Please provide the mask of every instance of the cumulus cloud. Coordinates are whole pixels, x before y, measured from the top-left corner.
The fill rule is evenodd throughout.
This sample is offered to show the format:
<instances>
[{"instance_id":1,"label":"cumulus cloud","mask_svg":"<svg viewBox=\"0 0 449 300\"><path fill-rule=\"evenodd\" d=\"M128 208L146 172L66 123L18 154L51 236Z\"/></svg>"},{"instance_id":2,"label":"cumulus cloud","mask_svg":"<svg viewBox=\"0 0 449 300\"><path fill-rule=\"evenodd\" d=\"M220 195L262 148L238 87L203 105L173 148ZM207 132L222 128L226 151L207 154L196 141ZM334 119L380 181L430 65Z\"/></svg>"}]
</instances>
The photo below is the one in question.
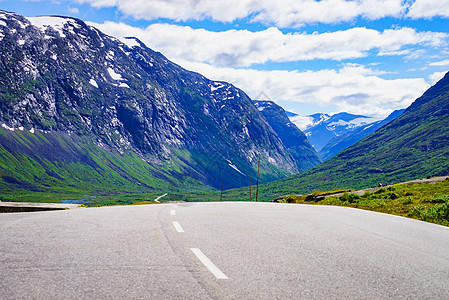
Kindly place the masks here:
<instances>
[{"instance_id":1,"label":"cumulus cloud","mask_svg":"<svg viewBox=\"0 0 449 300\"><path fill-rule=\"evenodd\" d=\"M378 76L383 73L357 64L345 64L337 70L331 69L304 72L279 70L269 71L263 71L251 69L219 68L207 64L184 61L179 63L184 67L198 72L214 80L220 80L230 82L247 92L250 97L255 98L263 92L275 101L280 100L290 102L306 103L325 107L331 105L337 107L337 111L342 111L379 117L385 117L393 110L407 107L427 89L430 85L422 78L400 79L384 79Z\"/></svg>"},{"instance_id":2,"label":"cumulus cloud","mask_svg":"<svg viewBox=\"0 0 449 300\"><path fill-rule=\"evenodd\" d=\"M413 18L431 18L436 16L445 17L449 17L449 0L416 0L410 7L407 16Z\"/></svg>"},{"instance_id":3,"label":"cumulus cloud","mask_svg":"<svg viewBox=\"0 0 449 300\"><path fill-rule=\"evenodd\" d=\"M117 7L123 14L139 19L153 20L164 18L179 21L210 19L221 22L232 22L236 20L248 18L255 22L260 22L281 27L297 27L313 23L334 23L350 21L359 18L375 20L387 17L401 17L406 16L414 18L427 18L435 16L449 17L449 0L418 0L414 1L394 0L323 0L319 1L309 0L279 0L275 1L269 0L228 0L224 1L208 0L183 1L175 0L74 0L79 3L87 3L95 7Z\"/></svg>"},{"instance_id":4,"label":"cumulus cloud","mask_svg":"<svg viewBox=\"0 0 449 300\"><path fill-rule=\"evenodd\" d=\"M432 85L436 83L441 79L443 78L446 73L447 72L436 72L434 73L430 75L429 74L429 79Z\"/></svg>"},{"instance_id":5,"label":"cumulus cloud","mask_svg":"<svg viewBox=\"0 0 449 300\"><path fill-rule=\"evenodd\" d=\"M245 67L257 64L263 64L267 62L283 62L302 61L318 59L337 60L353 59L367 56L369 51L374 51L381 55L402 55L409 54L411 50L402 48L408 46L430 46L437 47L447 43L447 34L432 32L419 32L411 28L398 28L379 31L362 27L353 28L342 31L328 32L319 34L291 33L285 34L275 27L271 27L263 31L253 32L246 30L231 30L220 32L215 32L202 29L194 29L190 27L166 24L153 24L144 29L133 27L122 23L106 22L102 24L91 24L108 34L116 36L133 36L137 37L150 47L163 53L173 60L181 59L221 66Z\"/></svg>"}]
</instances>

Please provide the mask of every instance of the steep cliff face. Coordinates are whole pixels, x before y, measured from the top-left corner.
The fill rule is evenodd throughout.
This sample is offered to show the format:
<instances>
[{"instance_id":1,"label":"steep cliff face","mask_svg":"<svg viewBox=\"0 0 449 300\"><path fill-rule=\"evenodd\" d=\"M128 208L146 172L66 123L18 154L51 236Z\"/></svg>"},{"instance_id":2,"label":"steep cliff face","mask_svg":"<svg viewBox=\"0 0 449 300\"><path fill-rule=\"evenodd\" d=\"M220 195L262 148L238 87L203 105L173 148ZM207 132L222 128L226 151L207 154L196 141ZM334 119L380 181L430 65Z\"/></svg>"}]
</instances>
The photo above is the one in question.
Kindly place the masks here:
<instances>
[{"instance_id":1,"label":"steep cliff face","mask_svg":"<svg viewBox=\"0 0 449 300\"><path fill-rule=\"evenodd\" d=\"M183 161L174 173L180 176L187 174L209 185L219 187L223 177L227 188L247 185L247 175L254 172L258 155L262 158L262 181L274 180L298 171L294 160L280 139L263 118L244 92L228 83L209 80L199 74L188 71L166 59L162 54L152 51L135 38L117 39L106 35L77 19L62 17L47 17L25 18L14 13L0 12L0 118L0 123L5 130L20 129L30 132L62 133L88 138L100 148L121 154L134 153L153 166L174 164L174 160Z\"/></svg>"},{"instance_id":2,"label":"steep cliff face","mask_svg":"<svg viewBox=\"0 0 449 300\"><path fill-rule=\"evenodd\" d=\"M304 134L296 125L291 122L283 108L272 101L260 100L254 100L254 104L266 119L275 132L276 132L295 160L300 171L305 171L317 165L321 162L317 153Z\"/></svg>"}]
</instances>

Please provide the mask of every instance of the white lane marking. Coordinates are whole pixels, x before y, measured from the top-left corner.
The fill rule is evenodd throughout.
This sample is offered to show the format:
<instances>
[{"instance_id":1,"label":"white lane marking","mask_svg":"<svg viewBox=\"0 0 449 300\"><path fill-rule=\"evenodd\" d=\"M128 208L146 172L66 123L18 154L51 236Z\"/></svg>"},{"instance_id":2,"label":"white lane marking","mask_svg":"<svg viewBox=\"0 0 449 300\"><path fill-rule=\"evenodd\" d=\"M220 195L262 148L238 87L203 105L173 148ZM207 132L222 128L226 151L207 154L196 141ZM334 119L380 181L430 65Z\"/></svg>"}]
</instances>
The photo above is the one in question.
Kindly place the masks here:
<instances>
[{"instance_id":1,"label":"white lane marking","mask_svg":"<svg viewBox=\"0 0 449 300\"><path fill-rule=\"evenodd\" d=\"M174 227L175 227L176 231L180 233L184 233L184 230L183 229L179 223L180 222L174 221L172 222Z\"/></svg>"},{"instance_id":2,"label":"white lane marking","mask_svg":"<svg viewBox=\"0 0 449 300\"><path fill-rule=\"evenodd\" d=\"M170 213L171 216L175 216L176 215L176 211L175 210L171 210Z\"/></svg>"},{"instance_id":3,"label":"white lane marking","mask_svg":"<svg viewBox=\"0 0 449 300\"><path fill-rule=\"evenodd\" d=\"M160 196L155 199L154 198L154 202L155 202L159 203L160 201L158 200L168 195L168 193L165 194Z\"/></svg>"},{"instance_id":4,"label":"white lane marking","mask_svg":"<svg viewBox=\"0 0 449 300\"><path fill-rule=\"evenodd\" d=\"M211 262L203 253L200 249L196 248L191 248L191 250L203 264L217 279L228 279L228 277Z\"/></svg>"}]
</instances>

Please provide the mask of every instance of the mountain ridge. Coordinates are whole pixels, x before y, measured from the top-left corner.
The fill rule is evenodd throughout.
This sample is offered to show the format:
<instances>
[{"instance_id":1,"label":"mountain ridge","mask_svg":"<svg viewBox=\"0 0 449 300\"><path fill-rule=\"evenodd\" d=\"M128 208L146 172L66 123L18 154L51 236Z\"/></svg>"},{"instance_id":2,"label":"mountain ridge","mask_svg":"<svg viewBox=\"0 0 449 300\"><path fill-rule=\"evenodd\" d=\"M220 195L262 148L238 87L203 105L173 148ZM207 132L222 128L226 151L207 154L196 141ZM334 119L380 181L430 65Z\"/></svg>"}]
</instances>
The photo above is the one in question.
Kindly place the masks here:
<instances>
[{"instance_id":1,"label":"mountain ridge","mask_svg":"<svg viewBox=\"0 0 449 300\"><path fill-rule=\"evenodd\" d=\"M148 165L142 166L141 172L147 173L142 180L153 180L149 173L157 173L162 178L182 178L186 176L215 188L220 188L223 180L225 189L246 185L248 173L255 179L257 168L257 158L261 156L261 169L260 178L262 182L281 178L298 172L296 163L279 138L243 91L228 83L210 80L199 74L184 69L165 58L161 53L153 51L135 38L119 39L108 36L79 19L67 17L42 17L28 18L12 13L0 12L0 50L5 54L0 60L0 123L3 136L10 139L14 135L26 135L25 140L34 138L29 135L34 134L45 145L47 133L62 144L70 141L70 135L95 144L96 151L113 153L119 161L121 156L136 156ZM0 173L5 178L24 177L28 174L15 174L11 167L5 166ZM26 154L26 147L13 153L2 147L5 156L13 155L17 160ZM47 162L36 154L32 163L48 170ZM59 165L61 157L54 157L50 163ZM122 175L127 172L119 167L117 171ZM39 188L39 181L29 180ZM39 176L45 173L39 172L34 175ZM12 186L5 182L4 187Z\"/></svg>"}]
</instances>

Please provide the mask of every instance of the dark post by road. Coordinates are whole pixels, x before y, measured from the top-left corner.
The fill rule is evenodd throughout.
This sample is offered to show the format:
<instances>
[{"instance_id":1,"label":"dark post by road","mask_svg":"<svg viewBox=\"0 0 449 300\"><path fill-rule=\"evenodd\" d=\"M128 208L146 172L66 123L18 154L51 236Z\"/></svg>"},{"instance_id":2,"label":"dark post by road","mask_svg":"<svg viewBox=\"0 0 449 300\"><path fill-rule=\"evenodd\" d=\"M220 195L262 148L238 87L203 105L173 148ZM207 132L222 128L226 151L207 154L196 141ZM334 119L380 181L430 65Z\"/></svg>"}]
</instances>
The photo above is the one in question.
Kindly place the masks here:
<instances>
[{"instance_id":1,"label":"dark post by road","mask_svg":"<svg viewBox=\"0 0 449 300\"><path fill-rule=\"evenodd\" d=\"M251 175L249 171L249 189L250 203L252 201L251 188Z\"/></svg>"},{"instance_id":2,"label":"dark post by road","mask_svg":"<svg viewBox=\"0 0 449 300\"><path fill-rule=\"evenodd\" d=\"M222 201L223 191L224 179L222 178L221 194L220 199L220 203Z\"/></svg>"},{"instance_id":3,"label":"dark post by road","mask_svg":"<svg viewBox=\"0 0 449 300\"><path fill-rule=\"evenodd\" d=\"M258 191L259 177L260 161L260 156L259 154L258 165L257 179L256 186L256 200L254 201L258 202Z\"/></svg>"}]
</instances>

